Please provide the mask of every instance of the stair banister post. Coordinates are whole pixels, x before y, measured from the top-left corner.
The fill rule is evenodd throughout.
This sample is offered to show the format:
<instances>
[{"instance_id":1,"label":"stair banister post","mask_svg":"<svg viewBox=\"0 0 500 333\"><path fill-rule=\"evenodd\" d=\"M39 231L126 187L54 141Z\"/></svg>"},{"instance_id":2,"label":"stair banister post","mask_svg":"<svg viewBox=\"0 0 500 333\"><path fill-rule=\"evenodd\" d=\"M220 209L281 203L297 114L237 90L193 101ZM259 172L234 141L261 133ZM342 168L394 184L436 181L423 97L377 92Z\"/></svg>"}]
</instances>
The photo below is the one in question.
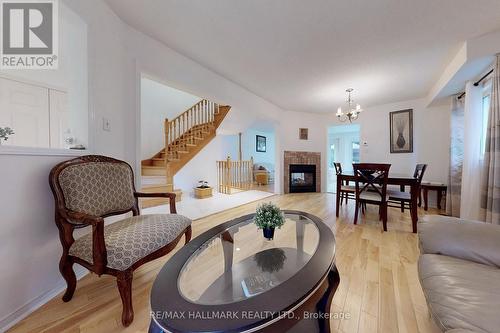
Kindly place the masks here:
<instances>
[{"instance_id":1,"label":"stair banister post","mask_svg":"<svg viewBox=\"0 0 500 333\"><path fill-rule=\"evenodd\" d=\"M249 171L249 186L253 181L253 168L254 162L253 155L250 160Z\"/></svg>"},{"instance_id":2,"label":"stair banister post","mask_svg":"<svg viewBox=\"0 0 500 333\"><path fill-rule=\"evenodd\" d=\"M231 160L230 156L228 156L226 161L227 171L227 177L226 186L228 186L230 192L230 189L232 186L231 162Z\"/></svg>"},{"instance_id":3,"label":"stair banister post","mask_svg":"<svg viewBox=\"0 0 500 333\"><path fill-rule=\"evenodd\" d=\"M168 118L165 118L164 123L164 130L165 148L165 164L167 160L169 141L169 123Z\"/></svg>"}]
</instances>

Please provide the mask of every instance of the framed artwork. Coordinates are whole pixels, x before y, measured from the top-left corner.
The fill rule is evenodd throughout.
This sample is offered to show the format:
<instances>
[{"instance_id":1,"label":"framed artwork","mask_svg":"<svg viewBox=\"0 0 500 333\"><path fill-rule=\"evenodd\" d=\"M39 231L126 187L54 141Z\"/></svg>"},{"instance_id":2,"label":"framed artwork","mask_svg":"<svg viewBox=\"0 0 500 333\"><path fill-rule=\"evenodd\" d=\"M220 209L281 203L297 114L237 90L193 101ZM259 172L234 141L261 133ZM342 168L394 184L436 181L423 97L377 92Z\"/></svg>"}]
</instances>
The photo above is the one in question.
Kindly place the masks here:
<instances>
[{"instance_id":1,"label":"framed artwork","mask_svg":"<svg viewBox=\"0 0 500 333\"><path fill-rule=\"evenodd\" d=\"M406 110L397 111L389 113L390 121L390 153L413 153L413 109L408 109Z\"/></svg>"},{"instance_id":2,"label":"framed artwork","mask_svg":"<svg viewBox=\"0 0 500 333\"><path fill-rule=\"evenodd\" d=\"M299 128L299 139L302 140L308 140L308 128Z\"/></svg>"},{"instance_id":3,"label":"framed artwork","mask_svg":"<svg viewBox=\"0 0 500 333\"><path fill-rule=\"evenodd\" d=\"M266 152L266 137L264 136L256 135L256 151L259 152Z\"/></svg>"}]
</instances>

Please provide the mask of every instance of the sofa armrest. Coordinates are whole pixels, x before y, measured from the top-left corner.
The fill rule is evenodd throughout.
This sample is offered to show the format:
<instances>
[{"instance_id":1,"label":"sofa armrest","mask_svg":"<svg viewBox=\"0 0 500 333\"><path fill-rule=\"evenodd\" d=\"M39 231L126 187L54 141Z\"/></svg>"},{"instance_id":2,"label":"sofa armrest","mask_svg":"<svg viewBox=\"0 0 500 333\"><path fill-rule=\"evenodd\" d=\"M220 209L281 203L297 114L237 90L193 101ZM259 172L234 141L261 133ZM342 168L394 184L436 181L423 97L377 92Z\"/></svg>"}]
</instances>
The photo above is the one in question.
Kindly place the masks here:
<instances>
[{"instance_id":1,"label":"sofa armrest","mask_svg":"<svg viewBox=\"0 0 500 333\"><path fill-rule=\"evenodd\" d=\"M440 218L419 224L419 228L420 250L422 254L437 254L449 256L492 266L500 267L500 226L480 222L468 221L457 219L458 223L447 218L442 219Z\"/></svg>"}]
</instances>

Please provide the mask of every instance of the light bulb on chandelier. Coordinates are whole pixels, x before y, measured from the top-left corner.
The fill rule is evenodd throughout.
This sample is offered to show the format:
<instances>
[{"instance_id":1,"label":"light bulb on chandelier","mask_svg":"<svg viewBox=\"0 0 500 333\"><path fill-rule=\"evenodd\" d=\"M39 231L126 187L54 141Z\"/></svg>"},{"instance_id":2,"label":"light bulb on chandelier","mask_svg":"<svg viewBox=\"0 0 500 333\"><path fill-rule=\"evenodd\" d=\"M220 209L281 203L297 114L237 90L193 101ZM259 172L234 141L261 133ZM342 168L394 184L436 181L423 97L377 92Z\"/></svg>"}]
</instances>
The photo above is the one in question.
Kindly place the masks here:
<instances>
[{"instance_id":1,"label":"light bulb on chandelier","mask_svg":"<svg viewBox=\"0 0 500 333\"><path fill-rule=\"evenodd\" d=\"M351 122L357 119L362 110L360 104L355 104L353 98L352 100L351 93L352 93L354 89L350 88L346 90L346 91L348 95L346 102L347 102L347 112L343 112L341 107L338 107L336 115L338 119L342 122L346 122L348 119L350 123Z\"/></svg>"}]
</instances>

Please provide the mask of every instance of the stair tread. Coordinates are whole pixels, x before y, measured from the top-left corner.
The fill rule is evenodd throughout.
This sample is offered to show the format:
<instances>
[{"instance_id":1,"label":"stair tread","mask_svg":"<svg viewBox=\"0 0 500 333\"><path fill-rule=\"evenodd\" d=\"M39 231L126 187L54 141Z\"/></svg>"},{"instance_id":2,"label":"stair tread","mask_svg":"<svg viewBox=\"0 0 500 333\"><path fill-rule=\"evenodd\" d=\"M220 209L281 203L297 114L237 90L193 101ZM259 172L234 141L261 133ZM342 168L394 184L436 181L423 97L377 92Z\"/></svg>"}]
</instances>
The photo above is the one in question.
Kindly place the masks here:
<instances>
[{"instance_id":1,"label":"stair tread","mask_svg":"<svg viewBox=\"0 0 500 333\"><path fill-rule=\"evenodd\" d=\"M149 189L153 188L162 187L173 186L173 184L169 183L160 183L156 184L145 184L141 186L141 189Z\"/></svg>"},{"instance_id":2,"label":"stair tread","mask_svg":"<svg viewBox=\"0 0 500 333\"><path fill-rule=\"evenodd\" d=\"M147 165L143 165L142 168L145 169L165 169L165 167L163 166L157 166Z\"/></svg>"}]
</instances>

